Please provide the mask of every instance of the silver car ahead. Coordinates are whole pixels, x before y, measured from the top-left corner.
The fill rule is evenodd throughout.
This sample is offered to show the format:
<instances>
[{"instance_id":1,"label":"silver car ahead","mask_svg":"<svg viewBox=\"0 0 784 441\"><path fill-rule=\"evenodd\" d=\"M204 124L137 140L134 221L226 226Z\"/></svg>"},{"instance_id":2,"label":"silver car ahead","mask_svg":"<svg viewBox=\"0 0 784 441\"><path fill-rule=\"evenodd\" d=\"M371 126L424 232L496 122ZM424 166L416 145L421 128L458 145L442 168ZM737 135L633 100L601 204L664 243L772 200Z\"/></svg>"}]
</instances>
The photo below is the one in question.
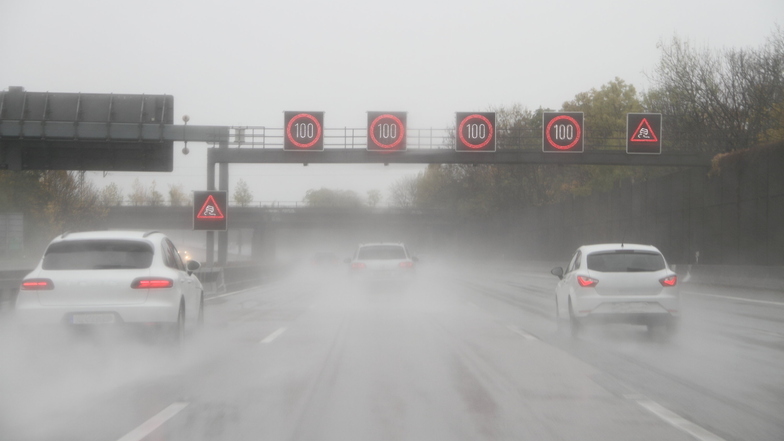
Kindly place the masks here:
<instances>
[{"instance_id":1,"label":"silver car ahead","mask_svg":"<svg viewBox=\"0 0 784 441\"><path fill-rule=\"evenodd\" d=\"M111 231L65 233L50 242L38 266L23 279L15 306L16 319L23 325L63 324L68 326L141 325L159 330L177 341L182 339L186 326L196 326L203 321L203 287L193 273L199 268L199 262L191 260L185 265L171 240L160 232Z\"/></svg>"},{"instance_id":2,"label":"silver car ahead","mask_svg":"<svg viewBox=\"0 0 784 441\"><path fill-rule=\"evenodd\" d=\"M415 266L418 259L410 254L403 243L373 243L359 245L352 258L346 260L350 264L349 275L355 280L360 280L368 282L412 282L415 277Z\"/></svg>"},{"instance_id":3,"label":"silver car ahead","mask_svg":"<svg viewBox=\"0 0 784 441\"><path fill-rule=\"evenodd\" d=\"M559 323L568 320L573 337L577 335L582 325L590 321L617 322L646 325L650 331L657 325L665 325L669 331L677 330L680 314L680 299L677 275L668 266L661 252L653 245L619 244L584 245L576 250L567 268L556 267L550 272L560 278L556 288L556 310Z\"/></svg>"}]
</instances>

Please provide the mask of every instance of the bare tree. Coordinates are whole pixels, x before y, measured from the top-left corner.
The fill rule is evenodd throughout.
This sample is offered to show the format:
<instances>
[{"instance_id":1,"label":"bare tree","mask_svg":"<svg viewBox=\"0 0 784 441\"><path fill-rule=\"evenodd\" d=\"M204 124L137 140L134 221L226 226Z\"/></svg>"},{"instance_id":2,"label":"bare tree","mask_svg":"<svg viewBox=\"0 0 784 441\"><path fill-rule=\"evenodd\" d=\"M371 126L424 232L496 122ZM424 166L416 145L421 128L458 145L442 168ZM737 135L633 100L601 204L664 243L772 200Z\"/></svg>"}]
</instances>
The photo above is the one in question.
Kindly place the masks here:
<instances>
[{"instance_id":1,"label":"bare tree","mask_svg":"<svg viewBox=\"0 0 784 441\"><path fill-rule=\"evenodd\" d=\"M370 207L376 207L383 197L380 191L376 189L372 189L367 192L367 205Z\"/></svg>"},{"instance_id":2,"label":"bare tree","mask_svg":"<svg viewBox=\"0 0 784 441\"><path fill-rule=\"evenodd\" d=\"M676 37L668 44L661 44L662 57L651 79L655 87L644 97L647 110L663 113L667 119L670 133L675 133L673 137L681 140L680 149L711 151L732 150L749 147L757 144L777 141L784 126L784 121L781 117L784 98L784 32L779 28L761 49L725 49L721 51L694 48L691 44Z\"/></svg>"},{"instance_id":3,"label":"bare tree","mask_svg":"<svg viewBox=\"0 0 784 441\"><path fill-rule=\"evenodd\" d=\"M393 206L404 208L410 208L414 207L417 201L417 195L419 187L420 177L405 177L400 179L391 186L391 201Z\"/></svg>"}]
</instances>

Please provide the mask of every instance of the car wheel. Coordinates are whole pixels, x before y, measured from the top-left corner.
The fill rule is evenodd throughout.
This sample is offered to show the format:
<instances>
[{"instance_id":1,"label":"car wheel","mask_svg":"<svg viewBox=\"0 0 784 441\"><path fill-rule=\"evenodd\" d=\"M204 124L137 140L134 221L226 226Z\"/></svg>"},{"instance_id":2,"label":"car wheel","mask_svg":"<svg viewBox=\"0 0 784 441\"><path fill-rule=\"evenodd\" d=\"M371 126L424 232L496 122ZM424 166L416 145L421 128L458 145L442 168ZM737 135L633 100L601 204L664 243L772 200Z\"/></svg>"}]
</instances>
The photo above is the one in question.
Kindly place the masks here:
<instances>
[{"instance_id":1,"label":"car wheel","mask_svg":"<svg viewBox=\"0 0 784 441\"><path fill-rule=\"evenodd\" d=\"M571 335L574 339L578 337L581 330L582 324L579 319L574 313L573 306L570 298L569 301L569 320Z\"/></svg>"},{"instance_id":2,"label":"car wheel","mask_svg":"<svg viewBox=\"0 0 784 441\"><path fill-rule=\"evenodd\" d=\"M173 326L171 332L171 341L173 345L178 346L184 342L185 338L185 307L183 302L181 301L178 314L177 322Z\"/></svg>"},{"instance_id":3,"label":"car wheel","mask_svg":"<svg viewBox=\"0 0 784 441\"><path fill-rule=\"evenodd\" d=\"M200 328L203 326L204 322L204 298L203 291L200 296L200 302L198 315L197 320L197 327Z\"/></svg>"}]
</instances>

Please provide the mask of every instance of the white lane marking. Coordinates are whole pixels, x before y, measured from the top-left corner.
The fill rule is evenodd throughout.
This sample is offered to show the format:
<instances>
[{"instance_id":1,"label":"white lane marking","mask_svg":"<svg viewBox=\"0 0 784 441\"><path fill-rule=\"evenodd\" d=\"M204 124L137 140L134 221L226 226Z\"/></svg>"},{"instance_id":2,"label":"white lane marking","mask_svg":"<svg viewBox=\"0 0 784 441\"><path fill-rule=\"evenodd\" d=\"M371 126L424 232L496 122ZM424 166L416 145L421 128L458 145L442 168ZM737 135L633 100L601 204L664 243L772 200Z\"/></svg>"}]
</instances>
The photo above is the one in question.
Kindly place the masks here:
<instances>
[{"instance_id":1,"label":"white lane marking","mask_svg":"<svg viewBox=\"0 0 784 441\"><path fill-rule=\"evenodd\" d=\"M284 332L286 331L286 327L282 327L277 330L271 334L269 335L260 342L262 344L267 344L272 342Z\"/></svg>"},{"instance_id":2,"label":"white lane marking","mask_svg":"<svg viewBox=\"0 0 784 441\"><path fill-rule=\"evenodd\" d=\"M701 441L725 441L724 439L693 423L683 418L652 400L645 398L635 400L637 403L668 423Z\"/></svg>"},{"instance_id":3,"label":"white lane marking","mask_svg":"<svg viewBox=\"0 0 784 441\"><path fill-rule=\"evenodd\" d=\"M534 341L539 340L536 336L533 335L521 330L515 326L513 325L507 325L507 328L513 332L521 336L525 339L530 341Z\"/></svg>"},{"instance_id":4,"label":"white lane marking","mask_svg":"<svg viewBox=\"0 0 784 441\"><path fill-rule=\"evenodd\" d=\"M701 293L687 292L687 295L693 295L707 297L713 297L726 299L738 301L742 301L754 303L767 304L779 306L784 306L784 302L770 301L751 299L720 295L712 294L705 294Z\"/></svg>"},{"instance_id":5,"label":"white lane marking","mask_svg":"<svg viewBox=\"0 0 784 441\"><path fill-rule=\"evenodd\" d=\"M140 441L145 438L163 424L190 404L186 402L175 402L124 436L117 441Z\"/></svg>"}]
</instances>

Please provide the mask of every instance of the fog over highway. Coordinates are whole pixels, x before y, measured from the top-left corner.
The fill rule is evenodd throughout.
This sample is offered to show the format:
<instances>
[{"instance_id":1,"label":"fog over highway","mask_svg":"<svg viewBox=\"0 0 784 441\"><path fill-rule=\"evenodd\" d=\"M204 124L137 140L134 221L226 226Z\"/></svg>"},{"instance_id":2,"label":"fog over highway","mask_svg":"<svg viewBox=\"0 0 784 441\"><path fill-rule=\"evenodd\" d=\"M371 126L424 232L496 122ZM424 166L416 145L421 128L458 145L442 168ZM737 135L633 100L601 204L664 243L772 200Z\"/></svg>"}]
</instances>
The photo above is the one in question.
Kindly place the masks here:
<instances>
[{"instance_id":1,"label":"fog over highway","mask_svg":"<svg viewBox=\"0 0 784 441\"><path fill-rule=\"evenodd\" d=\"M12 333L6 320L0 333L0 440L192 440L721 440L784 440L784 302L775 293L681 282L683 325L675 337L640 326L614 325L588 327L576 340L555 324L553 289L558 279L549 274L550 264L524 263L466 264L430 258L421 260L415 286L378 289L352 284L345 278L345 266L317 270L306 266L286 279L255 288L213 296L206 303L206 326L179 349L115 335L55 335L40 340L31 329Z\"/></svg>"}]
</instances>

